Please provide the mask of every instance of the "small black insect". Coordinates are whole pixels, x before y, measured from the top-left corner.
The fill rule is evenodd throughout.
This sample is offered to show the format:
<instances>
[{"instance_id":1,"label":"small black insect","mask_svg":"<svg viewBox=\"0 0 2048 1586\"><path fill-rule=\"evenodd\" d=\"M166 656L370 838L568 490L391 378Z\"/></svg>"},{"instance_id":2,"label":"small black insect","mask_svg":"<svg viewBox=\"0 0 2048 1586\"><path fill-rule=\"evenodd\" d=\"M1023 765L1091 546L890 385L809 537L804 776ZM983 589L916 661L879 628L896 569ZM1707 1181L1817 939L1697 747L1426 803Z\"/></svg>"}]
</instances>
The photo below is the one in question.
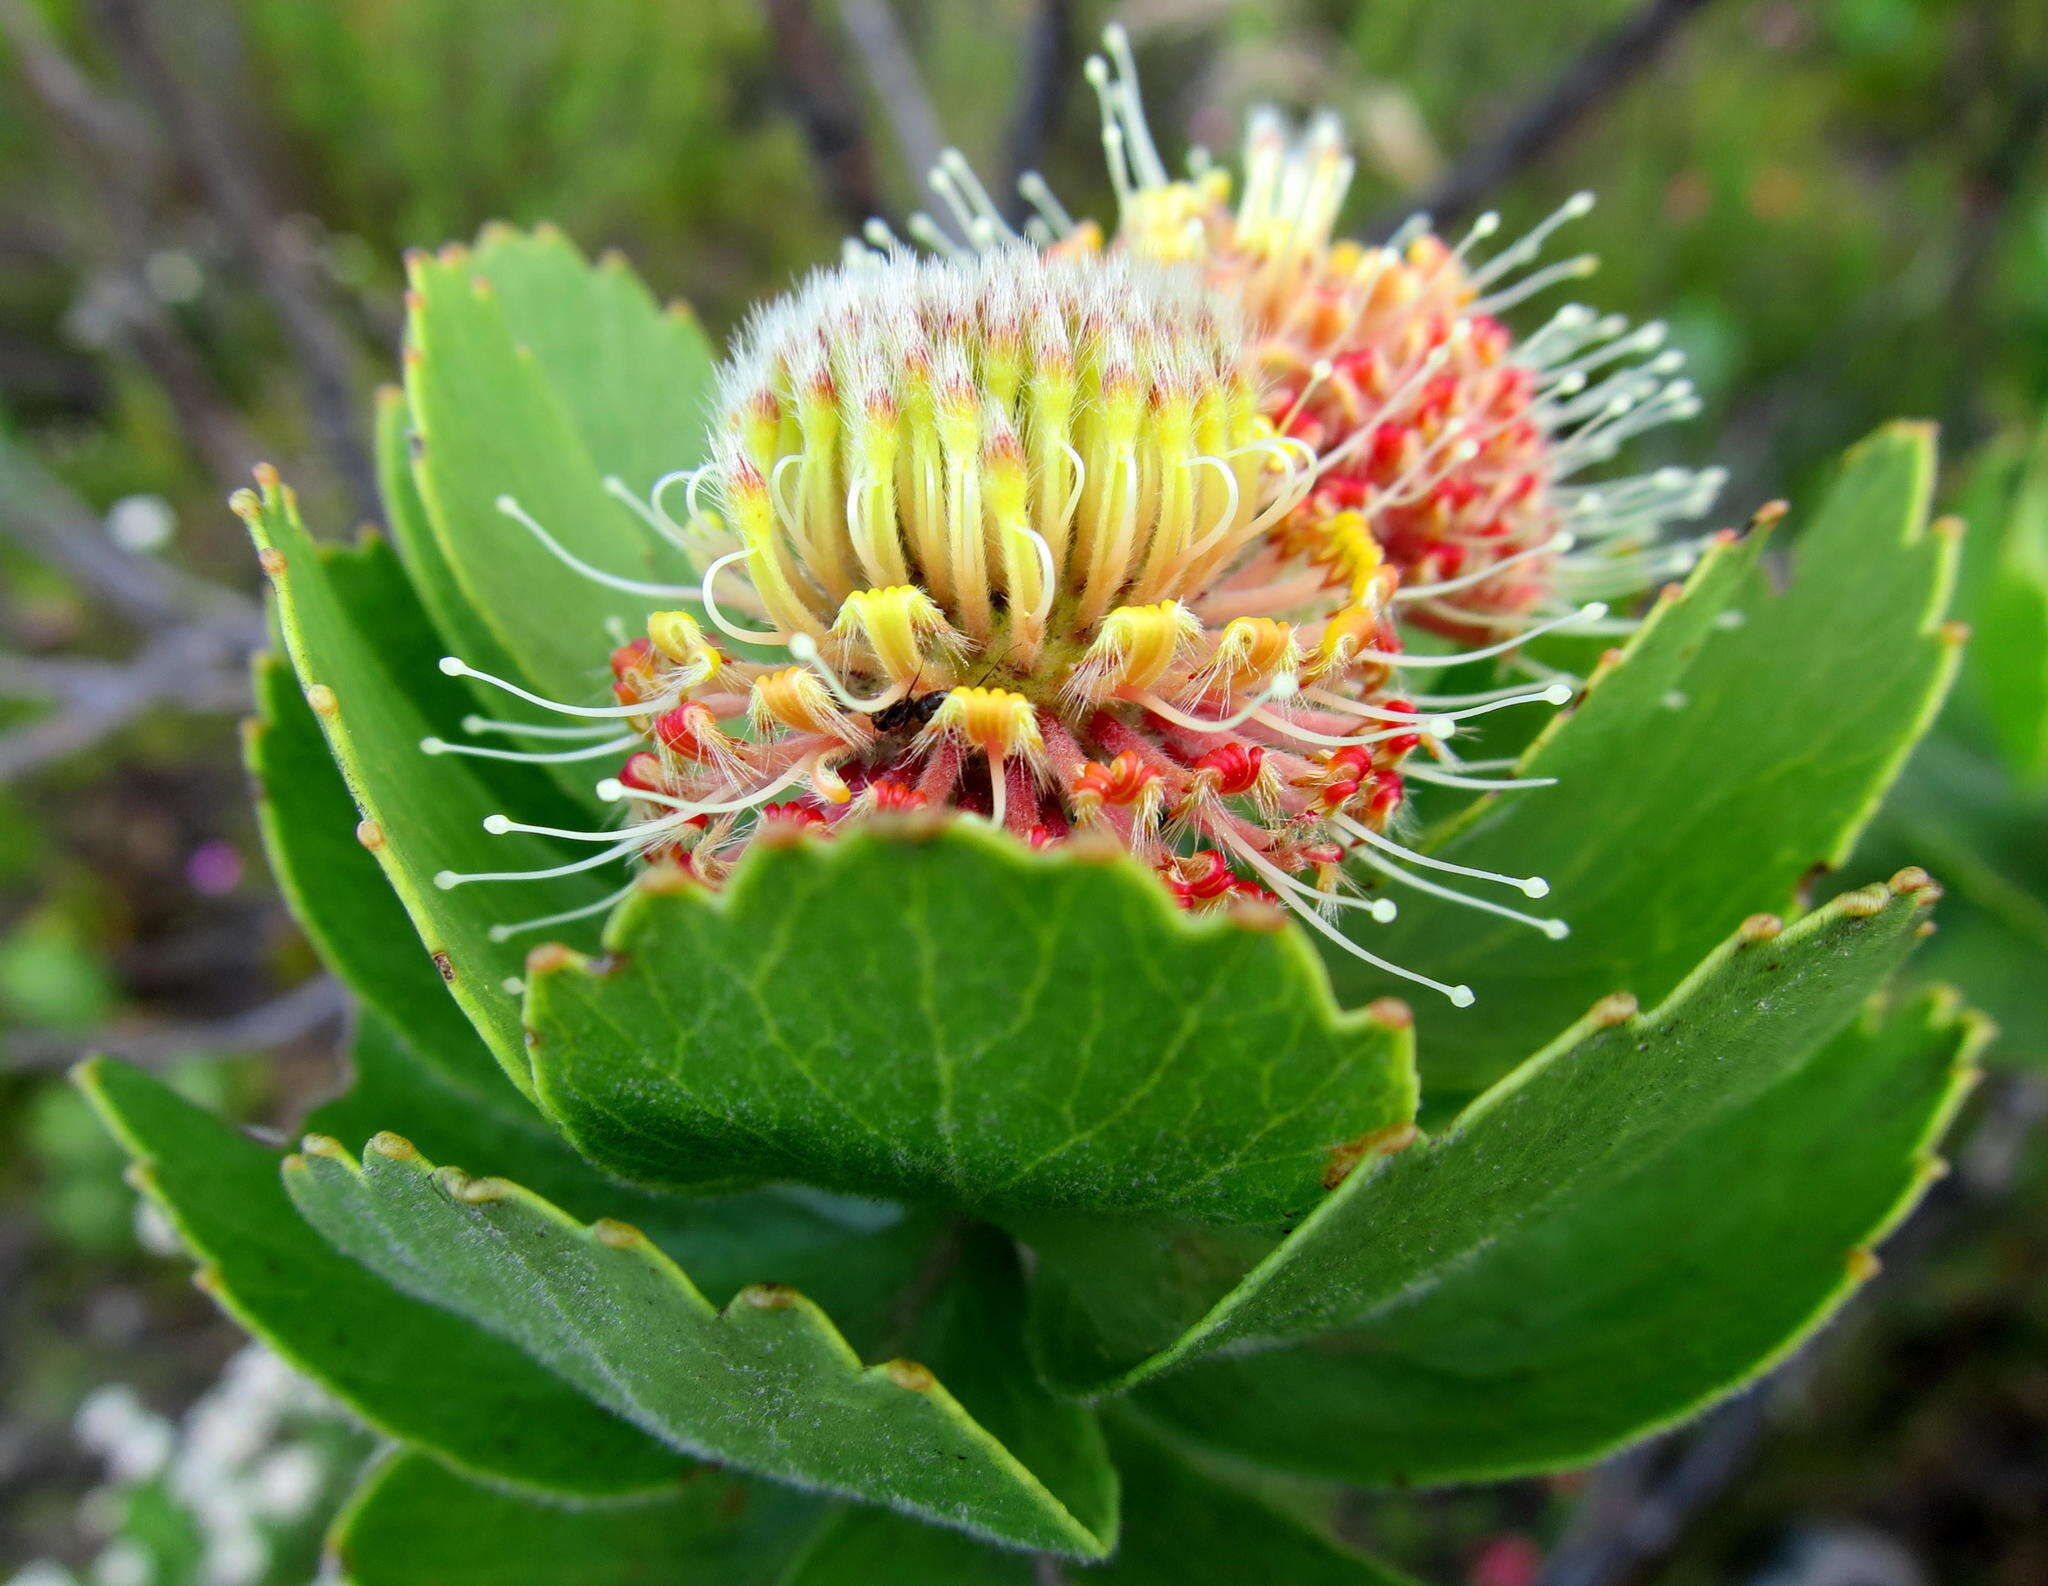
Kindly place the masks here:
<instances>
[{"instance_id":1,"label":"small black insect","mask_svg":"<svg viewBox=\"0 0 2048 1586\"><path fill-rule=\"evenodd\" d=\"M919 730L928 725L948 696L949 690L939 690L919 695L912 695L888 705L873 716L873 725L879 733Z\"/></svg>"}]
</instances>

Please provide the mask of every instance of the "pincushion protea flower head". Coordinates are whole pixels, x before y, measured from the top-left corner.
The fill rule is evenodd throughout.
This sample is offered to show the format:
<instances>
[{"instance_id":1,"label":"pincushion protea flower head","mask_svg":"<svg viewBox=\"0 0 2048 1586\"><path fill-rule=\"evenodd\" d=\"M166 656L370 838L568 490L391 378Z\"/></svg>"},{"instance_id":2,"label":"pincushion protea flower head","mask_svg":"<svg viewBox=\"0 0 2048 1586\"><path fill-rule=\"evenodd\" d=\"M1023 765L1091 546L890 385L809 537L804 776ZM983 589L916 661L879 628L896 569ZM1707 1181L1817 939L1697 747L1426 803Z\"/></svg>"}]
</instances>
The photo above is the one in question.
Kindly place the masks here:
<instances>
[{"instance_id":1,"label":"pincushion protea flower head","mask_svg":"<svg viewBox=\"0 0 2048 1586\"><path fill-rule=\"evenodd\" d=\"M539 830L603 845L576 870L632 856L680 866L715 885L761 831L784 821L826 831L878 812L963 810L1039 846L1097 833L1148 862L1189 909L1249 896L1285 905L1346 950L1380 963L1330 921L1347 910L1387 920L1395 905L1358 887L1387 880L1498 912L1558 936L1564 927L1418 874L1445 870L1542 897L1544 882L1463 868L1408 851L1391 836L1410 776L1465 785L1442 747L1461 717L1527 701L1561 702L1562 688L1417 704L1399 686L1398 579L1363 528L1310 538L1282 531L1327 477L1313 447L1274 423L1271 381L1235 305L1188 267L1127 254L1066 258L1008 245L959 259L857 255L756 316L724 370L712 461L687 476L688 523L668 518L660 486L641 513L696 560L701 587L628 586L695 604L661 611L612 655L616 704L539 703L629 729L590 747L522 756L558 760L634 751L598 792L632 811L624 829L565 833L494 816L495 830ZM548 530L508 499L500 506L552 547ZM1463 1003L1472 993L1384 964ZM431 740L430 751L523 755ZM579 573L615 580L557 550Z\"/></svg>"},{"instance_id":2,"label":"pincushion protea flower head","mask_svg":"<svg viewBox=\"0 0 2048 1586\"><path fill-rule=\"evenodd\" d=\"M1114 25L1105 34L1108 55L1089 61L1119 213L1111 239L1092 221L1075 223L1035 175L1022 186L1040 214L1026 231L1054 253L1114 252L1196 265L1244 314L1257 343L1268 418L1322 459L1316 484L1276 527L1277 536L1310 563L1341 568L1359 534L1368 530L1405 583L1439 586L1405 613L1419 624L1457 635L1520 631L1585 599L1631 593L1692 563L1695 546L1657 543L1667 524L1705 514L1723 482L1723 471L1670 468L1590 486L1571 482L1583 468L1611 459L1632 435L1695 414L1699 402L1660 323L1639 326L1571 303L1519 341L1497 316L1549 287L1592 271L1589 255L1531 268L1556 230L1592 207L1590 194L1576 195L1519 240L1482 260L1477 249L1499 229L1498 215L1486 214L1453 246L1418 215L1378 246L1335 237L1337 221L1355 166L1335 117L1320 114L1298 133L1271 108L1249 118L1241 196L1232 207L1230 176L1197 150L1183 179L1170 177L1148 129L1127 37ZM1015 237L957 155L949 155L932 179L973 246L1008 246ZM912 231L944 250L955 246L924 216Z\"/></svg>"}]
</instances>

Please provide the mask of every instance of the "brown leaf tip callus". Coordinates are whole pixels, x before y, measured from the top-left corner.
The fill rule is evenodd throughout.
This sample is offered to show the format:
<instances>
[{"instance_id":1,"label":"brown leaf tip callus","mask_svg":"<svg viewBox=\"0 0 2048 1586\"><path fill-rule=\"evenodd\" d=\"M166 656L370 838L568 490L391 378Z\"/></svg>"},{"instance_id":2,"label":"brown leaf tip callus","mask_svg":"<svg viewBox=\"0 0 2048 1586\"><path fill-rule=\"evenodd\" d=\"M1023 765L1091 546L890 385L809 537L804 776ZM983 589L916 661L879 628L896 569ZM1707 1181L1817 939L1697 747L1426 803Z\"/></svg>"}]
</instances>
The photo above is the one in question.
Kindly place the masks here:
<instances>
[{"instance_id":1,"label":"brown leaf tip callus","mask_svg":"<svg viewBox=\"0 0 2048 1586\"><path fill-rule=\"evenodd\" d=\"M451 1196L467 1205L483 1205L506 1198L513 1188L509 1180L492 1176L472 1177L455 1169L447 1169L444 1181Z\"/></svg>"},{"instance_id":2,"label":"brown leaf tip callus","mask_svg":"<svg viewBox=\"0 0 2048 1586\"><path fill-rule=\"evenodd\" d=\"M1363 1162L1372 1158L1394 1155L1408 1148L1421 1136L1413 1122L1405 1121L1372 1131L1332 1148L1322 1179L1323 1189L1334 1190Z\"/></svg>"},{"instance_id":3,"label":"brown leaf tip callus","mask_svg":"<svg viewBox=\"0 0 2048 1586\"><path fill-rule=\"evenodd\" d=\"M1227 908L1227 917L1240 928L1263 934L1276 934L1285 930L1289 923L1286 914L1276 906L1257 899L1242 897L1231 900Z\"/></svg>"},{"instance_id":4,"label":"brown leaf tip callus","mask_svg":"<svg viewBox=\"0 0 2048 1586\"><path fill-rule=\"evenodd\" d=\"M930 1391L936 1384L936 1379L926 1367L914 1361L903 1359L894 1359L885 1364L884 1369L893 1383L910 1391L922 1393Z\"/></svg>"},{"instance_id":5,"label":"brown leaf tip callus","mask_svg":"<svg viewBox=\"0 0 2048 1586\"><path fill-rule=\"evenodd\" d=\"M637 877L638 891L651 896L672 896L696 893L705 890L702 882L691 870L671 862L663 861L652 864Z\"/></svg>"},{"instance_id":6,"label":"brown leaf tip callus","mask_svg":"<svg viewBox=\"0 0 2048 1586\"><path fill-rule=\"evenodd\" d=\"M526 972L529 979L563 971L573 966L577 956L573 950L561 943L551 942L538 945L529 951L524 960Z\"/></svg>"},{"instance_id":7,"label":"brown leaf tip callus","mask_svg":"<svg viewBox=\"0 0 2048 1586\"><path fill-rule=\"evenodd\" d=\"M1412 1007L1405 1000L1395 997L1381 997L1366 1005L1365 1014L1373 1023L1390 1030L1402 1030L1413 1028L1414 1018Z\"/></svg>"},{"instance_id":8,"label":"brown leaf tip callus","mask_svg":"<svg viewBox=\"0 0 2048 1586\"><path fill-rule=\"evenodd\" d=\"M1892 900L1894 894L1887 886L1875 883L1844 894L1838 902L1842 912L1852 918L1870 918L1882 913Z\"/></svg>"},{"instance_id":9,"label":"brown leaf tip callus","mask_svg":"<svg viewBox=\"0 0 2048 1586\"><path fill-rule=\"evenodd\" d=\"M1635 994L1625 991L1619 991L1602 998L1590 1009L1588 1017L1599 1028L1611 1028L1623 1025L1636 1018L1641 1010Z\"/></svg>"}]
</instances>

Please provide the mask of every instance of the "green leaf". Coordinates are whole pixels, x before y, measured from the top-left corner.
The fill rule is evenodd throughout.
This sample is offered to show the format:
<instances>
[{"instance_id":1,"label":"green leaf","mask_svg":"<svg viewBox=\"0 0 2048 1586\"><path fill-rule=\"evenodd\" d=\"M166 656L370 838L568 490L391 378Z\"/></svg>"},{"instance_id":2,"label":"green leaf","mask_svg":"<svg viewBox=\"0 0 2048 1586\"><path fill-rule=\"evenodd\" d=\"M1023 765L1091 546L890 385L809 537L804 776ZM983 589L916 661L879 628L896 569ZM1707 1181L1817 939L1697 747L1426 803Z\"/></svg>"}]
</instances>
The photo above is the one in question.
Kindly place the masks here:
<instances>
[{"instance_id":1,"label":"green leaf","mask_svg":"<svg viewBox=\"0 0 2048 1586\"><path fill-rule=\"evenodd\" d=\"M505 650L478 610L465 598L431 525L413 473L416 435L403 388L388 385L378 391L375 428L376 466L386 525L405 564L415 596L429 614L443 652L452 649L475 666L501 675L518 671L518 662ZM502 702L502 696L491 690L493 702Z\"/></svg>"},{"instance_id":2,"label":"green leaf","mask_svg":"<svg viewBox=\"0 0 2048 1586\"><path fill-rule=\"evenodd\" d=\"M677 1494L645 1502L587 1507L549 1505L470 1481L417 1454L400 1454L377 1465L336 1523L329 1544L350 1586L771 1586L816 1521L817 1499L709 1469L694 1473Z\"/></svg>"},{"instance_id":3,"label":"green leaf","mask_svg":"<svg viewBox=\"0 0 2048 1586\"><path fill-rule=\"evenodd\" d=\"M867 1586L884 1580L892 1586L1037 1586L1046 1579L1032 1558L1009 1551L996 1551L956 1532L940 1531L882 1510L844 1510L831 1518L776 1586ZM1093 1583L1099 1572L1092 1568L1084 1578Z\"/></svg>"},{"instance_id":4,"label":"green leaf","mask_svg":"<svg viewBox=\"0 0 2048 1586\"><path fill-rule=\"evenodd\" d=\"M825 844L756 845L718 896L653 879L614 914L598 961L563 954L529 974L530 1056L544 1105L586 1155L630 1179L687 1184L702 1177L778 1177L968 1207L1173 1208L1195 1218L1265 1220L1312 1206L1343 1142L1405 1125L1415 1101L1407 1031L1334 1008L1314 954L1296 932L1259 922L1190 922L1141 867L1124 857L1034 852L963 820L938 829L851 832Z\"/></svg>"},{"instance_id":5,"label":"green leaf","mask_svg":"<svg viewBox=\"0 0 2048 1586\"><path fill-rule=\"evenodd\" d=\"M724 1303L749 1282L765 1279L800 1288L826 1306L846 1335L859 1346L874 1344L892 1327L898 1294L909 1283L934 1235L933 1222L895 1207L786 1185L725 1197L679 1197L621 1185L588 1163L529 1109L524 1116L479 1105L452 1089L374 1016L363 1020L352 1049L353 1084L345 1095L322 1106L306 1119L306 1129L359 1143L382 1131L401 1133L438 1161L461 1161L475 1174L513 1178L580 1219L628 1218L681 1264L714 1303Z\"/></svg>"},{"instance_id":6,"label":"green leaf","mask_svg":"<svg viewBox=\"0 0 2048 1586\"><path fill-rule=\"evenodd\" d=\"M278 1178L278 1156L131 1067L96 1059L80 1068L79 1085L134 1160L138 1185L164 1210L200 1264L200 1282L237 1321L385 1435L418 1444L493 1480L584 1495L647 1491L675 1481L684 1463L672 1451L589 1402L511 1345L442 1310L401 1295L320 1240L294 1211Z\"/></svg>"},{"instance_id":7,"label":"green leaf","mask_svg":"<svg viewBox=\"0 0 2048 1586\"><path fill-rule=\"evenodd\" d=\"M716 356L691 310L678 303L664 309L619 253L608 253L593 267L558 228L544 223L527 232L496 222L485 226L469 262L474 272L492 283L510 334L532 354L599 470L644 498L661 475L694 465L705 457L715 395Z\"/></svg>"},{"instance_id":8,"label":"green leaf","mask_svg":"<svg viewBox=\"0 0 2048 1586\"><path fill-rule=\"evenodd\" d=\"M1404 1578L1343 1546L1311 1525L1214 1476L1152 1430L1125 1414L1114 1419L1112 1445L1125 1492L1125 1523L1117 1551L1110 1559L1066 1578L1078 1586L1240 1586L1251 1581L1296 1586L1404 1586ZM1026 1558L996 1552L879 1510L844 1511L827 1522L779 1586L1029 1586L1044 1579Z\"/></svg>"},{"instance_id":9,"label":"green leaf","mask_svg":"<svg viewBox=\"0 0 2048 1586\"><path fill-rule=\"evenodd\" d=\"M1568 1204L1387 1308L1370 1326L1291 1350L1206 1362L1145 1389L1140 1401L1212 1449L1297 1473L1360 1483L1475 1481L1585 1464L1630 1440L1681 1420L1785 1358L1877 1270L1872 1250L1941 1170L1931 1151L1966 1089L1986 1029L1947 996L1927 996L1881 1019L1875 1009L1708 1130L1686 1135L1606 1193Z\"/></svg>"},{"instance_id":10,"label":"green leaf","mask_svg":"<svg viewBox=\"0 0 2048 1586\"><path fill-rule=\"evenodd\" d=\"M1030 1586L1047 1578L1036 1560L880 1509L847 1507L818 1521L816 1501L714 1471L697 1474L674 1496L626 1505L571 1509L484 1488L416 1455L401 1455L378 1466L337 1523L331 1544L351 1586L753 1586L876 1586ZM1284 1581L1289 1586L1402 1586L1404 1578L1339 1545L1306 1524L1217 1479L1150 1431L1123 1424L1114 1442L1129 1501L1129 1521L1114 1557L1070 1578L1094 1586L1235 1586L1248 1581Z\"/></svg>"},{"instance_id":11,"label":"green leaf","mask_svg":"<svg viewBox=\"0 0 2048 1586\"><path fill-rule=\"evenodd\" d=\"M1934 891L1921 876L1905 872L1895 891L1879 885L1850 894L1783 931L1763 919L1719 948L1656 1010L1639 1015L1633 998L1606 1002L1468 1107L1441 1136L1360 1167L1253 1270L1218 1299L1171 1238L1105 1239L1068 1226L1038 1239L1047 1294L1038 1329L1038 1351L1055 1378L1082 1392L1125 1386L1197 1356L1295 1341L1342 1328L1373 1328L1446 1287L1471 1292L1560 1220L1593 1215L1614 1195L1640 1202L1644 1164L1722 1133L1728 1117L1797 1066L1883 984L1907 951ZM1142 1306L1109 1283L1120 1252L1133 1245L1132 1263L1158 1297ZM1694 1274L1739 1287L1747 1270ZM1666 1217L1685 1217L1685 1201L1661 1202ZM1580 1274L1560 1272L1546 1281L1576 1283Z\"/></svg>"},{"instance_id":12,"label":"green leaf","mask_svg":"<svg viewBox=\"0 0 2048 1586\"><path fill-rule=\"evenodd\" d=\"M866 1368L820 1309L795 1291L776 1284L751 1284L722 1312L636 1228L604 1219L586 1228L516 1184L433 1167L404 1140L386 1134L371 1141L359 1166L336 1142L316 1136L286 1165L287 1186L304 1215L340 1248L410 1294L457 1311L513 1342L592 1398L681 1450L791 1483L879 1502L1015 1546L1084 1557L1101 1556L1114 1536L1113 1514L1097 1512L1103 1483L1070 1479L1088 1469L1085 1449L1066 1449L1056 1469L1028 1470L922 1366L903 1360Z\"/></svg>"},{"instance_id":13,"label":"green leaf","mask_svg":"<svg viewBox=\"0 0 2048 1586\"><path fill-rule=\"evenodd\" d=\"M1984 714L2003 759L2016 777L2031 784L2048 779L2048 424L2044 424L2025 458L2008 499L1998 502L1999 521L1978 524L1976 531L1988 543L1968 561L1975 564L1962 601L1962 612L1974 636L1966 669L1967 691Z\"/></svg>"},{"instance_id":14,"label":"green leaf","mask_svg":"<svg viewBox=\"0 0 2048 1586\"><path fill-rule=\"evenodd\" d=\"M918 1347L965 1410L1056 1495L1108 1547L1115 1542L1118 1522L1118 1482L1094 1411L1052 1394L1030 1369L1023 1336L1028 1296L1018 1250L1008 1238L986 1224L955 1227L950 1244L941 1244L936 1254L954 1261L947 1280L917 1327Z\"/></svg>"},{"instance_id":15,"label":"green leaf","mask_svg":"<svg viewBox=\"0 0 2048 1586\"><path fill-rule=\"evenodd\" d=\"M1815 865L1838 865L1936 710L1956 666L1959 636L1942 625L1958 547L1955 534L1926 527L1935 448L1926 426L1893 425L1858 446L1798 542L1790 586L1775 594L1763 563L1767 521L1741 542L1717 542L1678 597L1661 599L1616 663L1598 672L1579 706L1536 740L1518 774L1557 778L1559 785L1486 800L1439 851L1456 862L1548 878L1572 937L1553 944L1466 910L1413 908L1372 939L1375 951L1479 990L1479 1003L1466 1010L1423 1009L1421 1046L1430 1093L1476 1093L1601 996L1627 988L1647 1002L1660 998L1746 915L1783 909ZM1333 965L1339 993L1351 1002L1384 986L1351 960Z\"/></svg>"},{"instance_id":16,"label":"green leaf","mask_svg":"<svg viewBox=\"0 0 2048 1586\"><path fill-rule=\"evenodd\" d=\"M259 716L244 727L245 759L257 785L258 822L273 875L292 912L325 961L363 1001L408 1035L413 1052L434 1066L465 1109L483 1104L522 1111L537 1125L540 1118L513 1086L454 1000L377 861L357 838L358 811L290 665L279 655L264 655L254 663L254 689Z\"/></svg>"},{"instance_id":17,"label":"green leaf","mask_svg":"<svg viewBox=\"0 0 2048 1586\"><path fill-rule=\"evenodd\" d=\"M1124 1484L1127 1521L1120 1550L1108 1565L1086 1577L1089 1586L1233 1586L1247 1582L1271 1582L1294 1586L1406 1586L1406 1578L1337 1542L1293 1516L1217 1478L1135 1418L1123 1414L1112 1422L1112 1449Z\"/></svg>"},{"instance_id":18,"label":"green leaf","mask_svg":"<svg viewBox=\"0 0 2048 1586\"><path fill-rule=\"evenodd\" d=\"M291 492L266 474L260 498L244 491L235 499L265 557L274 592L276 617L296 671L358 808L368 820L373 852L453 996L516 1085L529 1085L516 998L505 987L524 959L517 941L493 940L491 916L537 906L553 911L599 899L608 886L587 872L542 884L492 885L493 906L480 907L434 883L437 871L526 870L562 863L563 849L547 840L521 835L492 836L481 827L484 816L504 809L511 789L522 814L556 811L560 796L545 777L505 778L531 769L422 753L422 738L452 733L466 706L466 693L422 661L407 612L417 614L387 549L373 539L359 552L323 553L306 534ZM394 1002L385 1010L410 1029L407 1009Z\"/></svg>"},{"instance_id":19,"label":"green leaf","mask_svg":"<svg viewBox=\"0 0 2048 1586\"><path fill-rule=\"evenodd\" d=\"M568 570L537 538L498 508L510 496L568 550L591 565L624 577L694 583L681 556L604 489L606 473L626 474L629 488L644 489L656 471L689 468L701 459L710 362L701 335L688 317L664 313L620 265L591 269L557 233L523 236L495 229L482 249L411 254L406 396L414 427L414 475L440 554L414 568L422 581L452 575L456 588L438 592L431 605L471 609L528 684L563 701L595 697L609 650L608 617L638 628L655 600L610 588Z\"/></svg>"}]
</instances>

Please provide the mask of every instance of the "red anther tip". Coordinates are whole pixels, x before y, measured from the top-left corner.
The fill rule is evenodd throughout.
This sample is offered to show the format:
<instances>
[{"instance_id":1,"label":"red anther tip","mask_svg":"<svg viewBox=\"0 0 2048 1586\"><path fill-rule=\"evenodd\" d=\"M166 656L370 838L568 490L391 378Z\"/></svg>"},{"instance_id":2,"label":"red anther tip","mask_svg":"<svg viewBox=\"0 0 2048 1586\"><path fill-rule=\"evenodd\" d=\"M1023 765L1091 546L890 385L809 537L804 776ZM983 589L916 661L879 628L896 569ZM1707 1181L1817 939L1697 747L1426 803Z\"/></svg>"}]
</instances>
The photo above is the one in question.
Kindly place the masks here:
<instances>
[{"instance_id":1,"label":"red anther tip","mask_svg":"<svg viewBox=\"0 0 2048 1586\"><path fill-rule=\"evenodd\" d=\"M610 662L615 673L649 664L653 661L655 654L651 639L644 637L638 637L618 646L611 653Z\"/></svg>"},{"instance_id":2,"label":"red anther tip","mask_svg":"<svg viewBox=\"0 0 2048 1586\"><path fill-rule=\"evenodd\" d=\"M765 804L761 810L762 823L779 822L800 828L823 827L827 824L826 815L820 810L799 800Z\"/></svg>"},{"instance_id":3,"label":"red anther tip","mask_svg":"<svg viewBox=\"0 0 2048 1586\"><path fill-rule=\"evenodd\" d=\"M716 723L708 707L696 702L686 702L667 711L655 720L653 732L658 741L674 753L686 759L700 759L705 757L708 736L717 732Z\"/></svg>"},{"instance_id":4,"label":"red anther tip","mask_svg":"<svg viewBox=\"0 0 2048 1586\"><path fill-rule=\"evenodd\" d=\"M1265 750L1262 746L1231 742L1208 751L1195 762L1197 772L1210 772L1217 778L1216 791L1225 796L1238 796L1249 792L1257 783L1263 770Z\"/></svg>"},{"instance_id":5,"label":"red anther tip","mask_svg":"<svg viewBox=\"0 0 2048 1586\"><path fill-rule=\"evenodd\" d=\"M617 779L623 786L634 791L649 792L662 791L662 768L659 758L651 752L641 751L630 755L618 772Z\"/></svg>"},{"instance_id":6,"label":"red anther tip","mask_svg":"<svg viewBox=\"0 0 2048 1586\"><path fill-rule=\"evenodd\" d=\"M877 811L908 812L926 807L928 800L922 792L892 778L883 778L870 783L867 790Z\"/></svg>"}]
</instances>

